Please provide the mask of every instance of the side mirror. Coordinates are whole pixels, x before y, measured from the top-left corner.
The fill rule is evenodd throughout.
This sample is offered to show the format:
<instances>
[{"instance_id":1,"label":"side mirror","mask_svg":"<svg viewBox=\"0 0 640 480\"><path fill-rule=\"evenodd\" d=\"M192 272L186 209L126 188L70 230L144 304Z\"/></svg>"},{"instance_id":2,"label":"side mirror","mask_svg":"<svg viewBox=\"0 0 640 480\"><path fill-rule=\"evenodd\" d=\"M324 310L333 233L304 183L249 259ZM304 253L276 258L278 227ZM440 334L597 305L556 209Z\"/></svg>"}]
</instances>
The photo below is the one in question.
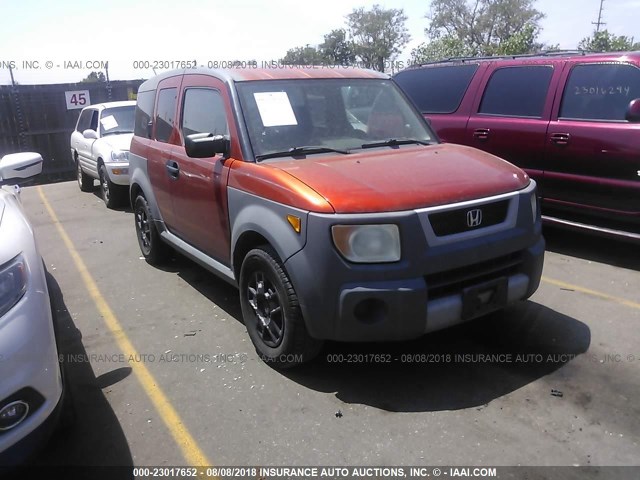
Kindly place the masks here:
<instances>
[{"instance_id":1,"label":"side mirror","mask_svg":"<svg viewBox=\"0 0 640 480\"><path fill-rule=\"evenodd\" d=\"M94 140L98 138L97 133L95 130L91 129L87 129L82 132L84 138L88 139L92 139Z\"/></svg>"},{"instance_id":2,"label":"side mirror","mask_svg":"<svg viewBox=\"0 0 640 480\"><path fill-rule=\"evenodd\" d=\"M147 138L151 140L152 136L153 122L150 120L147 124L146 128L147 128L146 132L147 134Z\"/></svg>"},{"instance_id":3,"label":"side mirror","mask_svg":"<svg viewBox=\"0 0 640 480\"><path fill-rule=\"evenodd\" d=\"M185 148L188 156L194 158L206 158L215 156L217 154L228 155L230 148L230 143L228 137L221 135L214 135L211 133L201 133L189 135L185 138Z\"/></svg>"},{"instance_id":4,"label":"side mirror","mask_svg":"<svg viewBox=\"0 0 640 480\"><path fill-rule=\"evenodd\" d=\"M39 153L31 152L24 152L5 155L0 160L0 182L4 184L11 180L29 179L41 173L43 160ZM20 183L16 181L10 183Z\"/></svg>"},{"instance_id":5,"label":"side mirror","mask_svg":"<svg viewBox=\"0 0 640 480\"><path fill-rule=\"evenodd\" d=\"M627 108L625 115L625 119L629 122L640 123L640 98L636 98L630 102Z\"/></svg>"}]
</instances>

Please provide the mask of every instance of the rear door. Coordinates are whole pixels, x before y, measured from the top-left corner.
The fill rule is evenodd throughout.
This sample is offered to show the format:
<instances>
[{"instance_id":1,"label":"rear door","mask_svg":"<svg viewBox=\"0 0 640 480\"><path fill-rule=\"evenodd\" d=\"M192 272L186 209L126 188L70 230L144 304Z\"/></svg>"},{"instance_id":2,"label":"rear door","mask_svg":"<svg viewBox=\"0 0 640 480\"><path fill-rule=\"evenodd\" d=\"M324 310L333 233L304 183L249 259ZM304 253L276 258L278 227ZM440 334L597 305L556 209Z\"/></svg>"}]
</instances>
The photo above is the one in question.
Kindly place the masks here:
<instances>
[{"instance_id":1,"label":"rear door","mask_svg":"<svg viewBox=\"0 0 640 480\"><path fill-rule=\"evenodd\" d=\"M227 185L230 166L234 159L219 155L208 158L192 158L187 156L184 144L185 137L192 134L203 133L211 133L215 135L229 135L231 126L233 136L236 137L231 112L231 105L225 84L214 77L203 75L185 75L179 102L179 146L174 150L173 160L179 173L173 184L173 203L176 234L211 257L226 265L230 265L230 237L227 201Z\"/></svg>"},{"instance_id":2,"label":"rear door","mask_svg":"<svg viewBox=\"0 0 640 480\"><path fill-rule=\"evenodd\" d=\"M576 60L567 63L562 80L563 90L557 99L547 136L548 150L548 160L545 172L546 189L545 201L548 205L607 216L635 217L640 223L640 124L626 122L625 112L631 100L640 97L640 68L632 64L618 62L592 63Z\"/></svg>"},{"instance_id":3,"label":"rear door","mask_svg":"<svg viewBox=\"0 0 640 480\"><path fill-rule=\"evenodd\" d=\"M172 158L180 142L178 131L174 124L177 117L177 100L182 76L175 76L163 80L158 84L153 121L152 134L153 141L150 142L147 150L148 166L148 172L159 210L166 225L172 231L175 227L175 218L172 197L173 183L177 180L172 167L174 162Z\"/></svg>"},{"instance_id":4,"label":"rear door","mask_svg":"<svg viewBox=\"0 0 640 480\"><path fill-rule=\"evenodd\" d=\"M494 68L488 69L482 87L483 94L477 98L468 123L463 143L486 151L498 156L526 170L529 175L537 181L542 193L544 186L543 176L544 162L545 140L553 103L553 93L561 75L561 68L554 68L553 63L529 63L513 65L494 64Z\"/></svg>"}]
</instances>

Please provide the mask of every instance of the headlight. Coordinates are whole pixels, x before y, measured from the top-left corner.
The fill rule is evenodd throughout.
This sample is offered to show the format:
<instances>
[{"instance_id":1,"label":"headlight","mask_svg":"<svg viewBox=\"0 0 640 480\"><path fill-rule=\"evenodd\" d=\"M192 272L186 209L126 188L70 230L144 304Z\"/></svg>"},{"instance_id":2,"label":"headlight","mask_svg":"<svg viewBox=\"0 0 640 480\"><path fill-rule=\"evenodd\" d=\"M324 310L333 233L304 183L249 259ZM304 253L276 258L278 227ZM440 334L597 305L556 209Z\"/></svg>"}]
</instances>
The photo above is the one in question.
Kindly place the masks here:
<instances>
[{"instance_id":1,"label":"headlight","mask_svg":"<svg viewBox=\"0 0 640 480\"><path fill-rule=\"evenodd\" d=\"M0 317L9 311L22 297L25 293L27 288L27 266L21 254L0 267Z\"/></svg>"},{"instance_id":2,"label":"headlight","mask_svg":"<svg viewBox=\"0 0 640 480\"><path fill-rule=\"evenodd\" d=\"M530 200L531 201L532 217L535 224L537 217L539 205L539 202L536 191L534 191L531 195Z\"/></svg>"},{"instance_id":3,"label":"headlight","mask_svg":"<svg viewBox=\"0 0 640 480\"><path fill-rule=\"evenodd\" d=\"M128 161L128 152L126 151L115 150L111 152L111 159L114 161Z\"/></svg>"},{"instance_id":4,"label":"headlight","mask_svg":"<svg viewBox=\"0 0 640 480\"><path fill-rule=\"evenodd\" d=\"M401 256L400 237L397 225L389 224L376 224L372 225L332 225L332 234L334 243L339 252L349 261L359 263L370 263L393 262L400 260Z\"/></svg>"}]
</instances>

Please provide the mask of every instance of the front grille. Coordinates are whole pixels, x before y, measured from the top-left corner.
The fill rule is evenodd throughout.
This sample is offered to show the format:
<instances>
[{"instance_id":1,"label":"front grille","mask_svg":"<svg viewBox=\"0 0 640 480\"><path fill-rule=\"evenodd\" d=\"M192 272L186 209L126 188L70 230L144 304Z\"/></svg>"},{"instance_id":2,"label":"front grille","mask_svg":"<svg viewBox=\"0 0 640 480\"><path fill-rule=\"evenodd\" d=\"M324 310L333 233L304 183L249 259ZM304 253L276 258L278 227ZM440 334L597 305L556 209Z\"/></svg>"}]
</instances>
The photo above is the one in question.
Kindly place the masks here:
<instances>
[{"instance_id":1,"label":"front grille","mask_svg":"<svg viewBox=\"0 0 640 480\"><path fill-rule=\"evenodd\" d=\"M505 221L509 206L510 199L500 201L457 209L429 214L429 220L436 236L445 236L469 231L494 225L499 224Z\"/></svg>"},{"instance_id":2,"label":"front grille","mask_svg":"<svg viewBox=\"0 0 640 480\"><path fill-rule=\"evenodd\" d=\"M511 254L448 271L428 275L424 277L427 285L429 300L440 298L451 295L458 294L465 288L501 277L513 275L519 272L522 262L522 252L516 252Z\"/></svg>"}]
</instances>

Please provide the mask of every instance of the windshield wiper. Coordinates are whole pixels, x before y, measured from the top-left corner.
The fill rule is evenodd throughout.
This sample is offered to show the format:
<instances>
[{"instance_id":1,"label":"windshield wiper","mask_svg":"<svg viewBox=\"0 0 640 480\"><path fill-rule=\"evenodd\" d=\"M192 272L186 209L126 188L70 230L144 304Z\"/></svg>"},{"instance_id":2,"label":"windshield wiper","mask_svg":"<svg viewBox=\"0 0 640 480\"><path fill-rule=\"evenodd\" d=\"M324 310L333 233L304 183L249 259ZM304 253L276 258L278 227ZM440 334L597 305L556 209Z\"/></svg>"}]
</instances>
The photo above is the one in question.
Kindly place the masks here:
<instances>
[{"instance_id":1,"label":"windshield wiper","mask_svg":"<svg viewBox=\"0 0 640 480\"><path fill-rule=\"evenodd\" d=\"M275 158L305 154L312 154L333 152L343 154L349 154L349 150L330 148L332 147L318 146L296 146L298 147L293 147L285 151L275 152L256 156L256 160L259 161L271 158Z\"/></svg>"},{"instance_id":2,"label":"windshield wiper","mask_svg":"<svg viewBox=\"0 0 640 480\"><path fill-rule=\"evenodd\" d=\"M430 143L428 142L416 139L399 139L391 138L391 139L384 141L362 144L360 147L364 149L369 148L373 148L387 146L395 146L400 145L411 144L430 145Z\"/></svg>"}]
</instances>

